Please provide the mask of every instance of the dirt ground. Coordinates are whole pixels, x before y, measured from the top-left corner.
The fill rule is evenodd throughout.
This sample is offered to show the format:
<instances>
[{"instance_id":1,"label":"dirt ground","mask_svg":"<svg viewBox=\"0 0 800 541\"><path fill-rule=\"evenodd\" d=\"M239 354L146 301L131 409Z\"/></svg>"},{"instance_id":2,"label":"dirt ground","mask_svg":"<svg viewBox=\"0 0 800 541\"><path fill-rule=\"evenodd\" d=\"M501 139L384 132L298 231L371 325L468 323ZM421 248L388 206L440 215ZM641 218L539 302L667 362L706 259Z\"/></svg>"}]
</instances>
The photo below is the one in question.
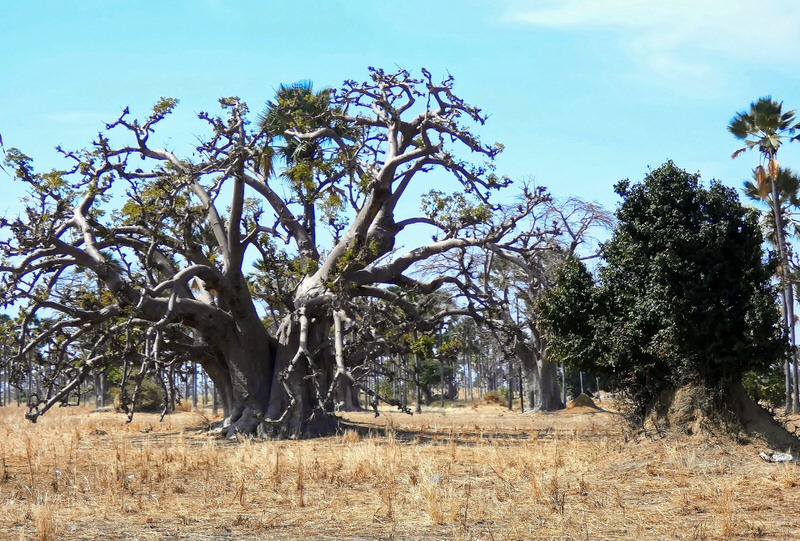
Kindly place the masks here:
<instances>
[{"instance_id":1,"label":"dirt ground","mask_svg":"<svg viewBox=\"0 0 800 541\"><path fill-rule=\"evenodd\" d=\"M647 437L630 430L613 411L582 406L547 414L518 413L495 405L461 405L410 416L395 412L347 414L341 435L306 441L265 442L256 440L224 441L209 436L203 429L211 414L206 411L176 413L159 424L157 416L140 414L129 424L118 414L74 408L50 412L34 426L26 422L20 409L0 407L0 539L133 540L221 539L470 540L745 539L800 540L800 470L796 463L771 464L758 457L764 446L701 436Z\"/></svg>"}]
</instances>

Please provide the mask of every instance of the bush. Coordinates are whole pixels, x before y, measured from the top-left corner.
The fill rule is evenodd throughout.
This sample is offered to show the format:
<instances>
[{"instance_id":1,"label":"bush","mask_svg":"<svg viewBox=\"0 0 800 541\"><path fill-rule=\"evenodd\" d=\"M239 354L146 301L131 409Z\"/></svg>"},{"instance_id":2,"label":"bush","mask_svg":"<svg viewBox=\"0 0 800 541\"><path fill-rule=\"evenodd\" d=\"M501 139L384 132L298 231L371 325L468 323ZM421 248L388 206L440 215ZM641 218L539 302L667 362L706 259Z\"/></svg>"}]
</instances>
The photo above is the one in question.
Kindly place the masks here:
<instances>
[{"instance_id":1,"label":"bush","mask_svg":"<svg viewBox=\"0 0 800 541\"><path fill-rule=\"evenodd\" d=\"M785 402L785 382L784 375L778 370L766 373L759 373L752 371L743 375L743 385L749 397L771 409L779 408Z\"/></svg>"},{"instance_id":2,"label":"bush","mask_svg":"<svg viewBox=\"0 0 800 541\"><path fill-rule=\"evenodd\" d=\"M165 394L161 385L151 377L146 376L142 384L134 411L148 413L160 413L163 408ZM132 399L136 386L136 381L128 381L125 388L126 392L126 398L129 403ZM114 408L119 411L124 409L122 406L120 388L114 390Z\"/></svg>"},{"instance_id":3,"label":"bush","mask_svg":"<svg viewBox=\"0 0 800 541\"><path fill-rule=\"evenodd\" d=\"M634 402L638 414L644 414L663 392L690 384L722 397L737 384L748 371L765 372L787 353L787 344L782 334L771 267L764 264L763 238L756 214L742 206L734 189L713 182L705 189L698 174L690 174L670 162L648 173L642 183L619 182L614 190L624 199L616 213L617 221L612 238L602 246L603 263L598 270L598 281L576 262L563 268L550 302L549 321L551 359L581 358L598 362L591 371L614 377Z\"/></svg>"},{"instance_id":4,"label":"bush","mask_svg":"<svg viewBox=\"0 0 800 541\"><path fill-rule=\"evenodd\" d=\"M483 396L483 402L488 404L507 405L507 392L505 388L501 388L502 389L487 392Z\"/></svg>"}]
</instances>

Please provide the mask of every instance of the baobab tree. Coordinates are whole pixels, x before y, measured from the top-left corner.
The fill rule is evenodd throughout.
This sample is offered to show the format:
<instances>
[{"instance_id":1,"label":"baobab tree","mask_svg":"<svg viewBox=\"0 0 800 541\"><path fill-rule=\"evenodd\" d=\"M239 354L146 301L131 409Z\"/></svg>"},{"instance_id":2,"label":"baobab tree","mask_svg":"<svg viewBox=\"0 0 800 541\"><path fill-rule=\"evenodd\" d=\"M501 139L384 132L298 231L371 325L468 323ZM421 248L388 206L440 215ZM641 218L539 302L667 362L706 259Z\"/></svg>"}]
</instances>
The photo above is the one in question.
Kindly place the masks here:
<instances>
[{"instance_id":1,"label":"baobab tree","mask_svg":"<svg viewBox=\"0 0 800 541\"><path fill-rule=\"evenodd\" d=\"M542 293L551 287L555 268L568 257L596 258L598 246L596 235L610 228L612 216L597 204L574 198L553 201L542 187L525 186L522 191L522 201L539 198L544 200L517 226L514 242L493 245L484 250L476 250L471 247L441 256L460 278L454 287L467 313L491 332L507 359L513 359L522 369L527 397L525 401L532 411L553 411L564 407L558 388L558 366L547 358L547 338L543 335L538 316L537 302ZM513 371L507 366L508 375Z\"/></svg>"},{"instance_id":2,"label":"baobab tree","mask_svg":"<svg viewBox=\"0 0 800 541\"><path fill-rule=\"evenodd\" d=\"M392 298L387 284L430 294L452 278L417 275L417 265L435 256L467 247L501 247L510 243L518 221L543 201L536 193L510 208L497 204L497 192L511 183L493 172L492 162L502 146L484 144L473 131L486 120L480 110L456 96L451 76L439 82L425 69L420 75L371 69L367 82L348 81L322 98L309 87L291 91L298 103L287 107L280 94L254 126L247 105L236 97L220 99L221 113L197 115L208 132L188 156L158 145L163 127L178 101L161 98L148 116L137 120L127 108L83 151L60 150L69 165L64 171L36 172L31 157L9 148L6 163L29 192L23 213L2 218L2 306L14 304L22 319L16 356L20 358L47 342L54 377L44 393L30 404L28 418L33 420L74 393L89 375L118 363L130 379L188 361L200 363L222 396L225 436L238 433L297 438L331 431L336 423L330 413L340 384L351 376L332 344L333 320L347 313L356 297ZM466 203L457 219L435 204L417 212L406 203L411 189L435 187L443 193L459 193ZM261 260L262 270L282 285L280 293L259 297L273 308L266 324L246 268L252 260ZM402 249L395 239L419 227L424 233L404 235L417 243ZM269 110L282 107L282 122L270 122ZM35 329L30 323L46 313L48 327Z\"/></svg>"}]
</instances>

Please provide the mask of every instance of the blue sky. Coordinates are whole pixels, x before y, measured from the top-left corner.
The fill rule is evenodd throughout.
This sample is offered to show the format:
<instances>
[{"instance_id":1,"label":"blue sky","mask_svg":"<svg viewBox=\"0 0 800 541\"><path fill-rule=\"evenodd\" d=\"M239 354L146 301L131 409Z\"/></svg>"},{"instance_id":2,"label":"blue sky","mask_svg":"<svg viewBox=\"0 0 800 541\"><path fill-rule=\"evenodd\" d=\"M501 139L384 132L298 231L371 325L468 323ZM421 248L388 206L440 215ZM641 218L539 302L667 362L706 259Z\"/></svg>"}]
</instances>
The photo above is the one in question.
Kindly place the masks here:
<instances>
[{"instance_id":1,"label":"blue sky","mask_svg":"<svg viewBox=\"0 0 800 541\"><path fill-rule=\"evenodd\" d=\"M612 187L620 178L641 179L648 169L671 159L684 169L739 187L758 160L753 154L730 160L737 143L725 130L730 117L761 96L771 95L791 109L800 107L800 3L789 0L771 1L768 15L754 3L735 0L681 0L435 1L202 1L3 1L0 19L0 130L6 147L20 147L42 169L64 166L53 149L58 144L70 149L86 146L107 121L113 120L126 105L141 116L161 95L179 98L182 104L168 125L174 144L190 144L203 128L193 117L200 110L213 110L220 96L239 95L257 112L279 84L310 78L317 87L338 85L343 79L365 79L368 66L417 70L424 66L435 74L456 76L456 92L492 116L480 133L486 142L501 141L507 149L498 161L498 173L547 185L556 196L576 195L613 209L618 202ZM19 193L2 171L0 213L13 209ZM800 142L782 149L781 165L800 167Z\"/></svg>"}]
</instances>

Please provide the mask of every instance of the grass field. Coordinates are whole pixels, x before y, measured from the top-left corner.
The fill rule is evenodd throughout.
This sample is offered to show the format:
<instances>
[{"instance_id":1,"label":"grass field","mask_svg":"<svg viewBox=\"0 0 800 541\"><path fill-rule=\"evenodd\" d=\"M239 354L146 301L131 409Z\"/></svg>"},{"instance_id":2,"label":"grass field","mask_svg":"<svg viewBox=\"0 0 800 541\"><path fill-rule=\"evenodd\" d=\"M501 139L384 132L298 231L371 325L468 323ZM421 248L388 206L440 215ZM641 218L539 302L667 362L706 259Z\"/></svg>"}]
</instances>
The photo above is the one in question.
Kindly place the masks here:
<instances>
[{"instance_id":1,"label":"grass field","mask_svg":"<svg viewBox=\"0 0 800 541\"><path fill-rule=\"evenodd\" d=\"M794 464L770 464L759 459L760 446L690 436L653 439L630 433L615 413L580 407L549 414L519 414L494 405L437 409L413 416L387 412L376 419L368 413L348 414L346 427L340 436L300 442L224 441L210 437L201 429L208 420L201 412L176 413L159 424L157 416L140 414L128 425L122 415L76 408L51 411L34 426L24 420L22 409L0 407L0 539L72 540L285 539L604 540L608 539L669 540L743 539L800 540L800 468Z\"/></svg>"}]
</instances>

